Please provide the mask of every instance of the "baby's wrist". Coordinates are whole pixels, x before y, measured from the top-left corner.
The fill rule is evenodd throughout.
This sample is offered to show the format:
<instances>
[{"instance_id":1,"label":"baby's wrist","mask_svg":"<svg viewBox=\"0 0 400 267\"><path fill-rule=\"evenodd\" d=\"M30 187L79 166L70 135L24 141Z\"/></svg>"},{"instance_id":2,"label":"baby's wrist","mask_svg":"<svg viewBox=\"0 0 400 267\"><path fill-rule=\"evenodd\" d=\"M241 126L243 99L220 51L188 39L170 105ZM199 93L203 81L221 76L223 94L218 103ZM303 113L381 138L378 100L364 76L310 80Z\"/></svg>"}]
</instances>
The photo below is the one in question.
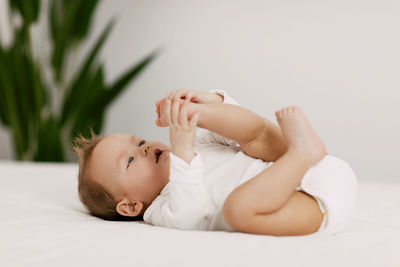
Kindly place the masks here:
<instances>
[{"instance_id":1,"label":"baby's wrist","mask_svg":"<svg viewBox=\"0 0 400 267\"><path fill-rule=\"evenodd\" d=\"M173 150L172 153L176 156L182 159L189 164L196 155L194 151L192 150L187 150L181 151L177 150Z\"/></svg>"}]
</instances>

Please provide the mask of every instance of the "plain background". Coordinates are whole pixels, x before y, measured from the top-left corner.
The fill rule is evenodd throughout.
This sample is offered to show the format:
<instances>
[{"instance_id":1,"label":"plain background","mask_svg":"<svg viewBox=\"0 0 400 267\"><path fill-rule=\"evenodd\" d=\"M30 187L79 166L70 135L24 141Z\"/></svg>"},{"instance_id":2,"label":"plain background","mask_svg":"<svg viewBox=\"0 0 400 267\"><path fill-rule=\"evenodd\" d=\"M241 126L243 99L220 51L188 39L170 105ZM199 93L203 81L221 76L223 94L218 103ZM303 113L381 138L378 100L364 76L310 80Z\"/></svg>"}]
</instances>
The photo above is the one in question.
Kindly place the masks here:
<instances>
[{"instance_id":1,"label":"plain background","mask_svg":"<svg viewBox=\"0 0 400 267\"><path fill-rule=\"evenodd\" d=\"M360 180L400 181L400 166L399 162L400 136L400 0L334 0L228 1L205 0L199 1L178 0L158 1L107 0L100 4L91 36L87 45L91 44L112 17L116 19L116 25L102 53L102 59L106 64L107 81L111 81L134 63L156 49L161 49L160 55L111 107L107 115L104 133L121 132L131 133L152 140L159 140L169 144L168 129L155 127L154 102L163 97L171 90L184 88L198 90L223 89L245 107L275 122L274 111L292 104L301 107L327 146L328 153L348 161L352 165ZM8 132L0 127L0 159L9 159L13 156Z\"/></svg>"}]
</instances>

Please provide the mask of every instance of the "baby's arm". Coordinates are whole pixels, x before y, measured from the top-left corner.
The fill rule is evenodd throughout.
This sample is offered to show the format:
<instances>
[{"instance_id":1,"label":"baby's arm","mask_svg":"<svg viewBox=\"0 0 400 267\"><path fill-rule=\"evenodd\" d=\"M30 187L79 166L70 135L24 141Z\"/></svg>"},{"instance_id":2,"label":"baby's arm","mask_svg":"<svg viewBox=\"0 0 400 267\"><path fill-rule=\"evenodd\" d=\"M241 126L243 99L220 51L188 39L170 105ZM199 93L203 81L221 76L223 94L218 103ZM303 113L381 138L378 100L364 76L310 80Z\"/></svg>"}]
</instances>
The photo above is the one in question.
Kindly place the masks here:
<instances>
[{"instance_id":1,"label":"baby's arm","mask_svg":"<svg viewBox=\"0 0 400 267\"><path fill-rule=\"evenodd\" d=\"M203 220L209 212L210 208L210 203L208 193L204 185L202 160L199 154L194 153L193 148L196 135L195 133L198 117L197 113L188 118L189 113L187 109L189 103L180 104L177 100L173 103L167 100L162 112L166 116L161 118L169 125L170 131L171 152L170 155L170 173L168 189L162 191L159 197L154 200L152 204L146 211L144 215L144 220L154 225L171 227L181 229L200 229L205 230Z\"/></svg>"},{"instance_id":2,"label":"baby's arm","mask_svg":"<svg viewBox=\"0 0 400 267\"><path fill-rule=\"evenodd\" d=\"M156 102L156 109L158 117L156 124L159 126L169 126L165 110L166 111L170 109L166 107L166 100L169 100L173 103L181 103L188 102L188 115L189 119L197 110L200 114L200 119L197 126L217 133L241 144L245 144L257 138L264 129L265 124L263 118L244 108L234 105L227 104L221 105L223 101L223 97L217 94L206 92L201 92L186 90L177 90L169 93L166 98L163 99Z\"/></svg>"},{"instance_id":3,"label":"baby's arm","mask_svg":"<svg viewBox=\"0 0 400 267\"><path fill-rule=\"evenodd\" d=\"M189 117L195 112L200 113L198 124L199 127L203 128L235 141L240 144L244 152L253 157L262 159L266 161L275 161L285 153L287 146L280 129L277 125L245 108L239 106L228 104L223 104L216 102L201 103L201 104L190 102L188 107ZM185 101L183 100L174 98L173 101ZM164 118L161 114L161 120Z\"/></svg>"}]
</instances>

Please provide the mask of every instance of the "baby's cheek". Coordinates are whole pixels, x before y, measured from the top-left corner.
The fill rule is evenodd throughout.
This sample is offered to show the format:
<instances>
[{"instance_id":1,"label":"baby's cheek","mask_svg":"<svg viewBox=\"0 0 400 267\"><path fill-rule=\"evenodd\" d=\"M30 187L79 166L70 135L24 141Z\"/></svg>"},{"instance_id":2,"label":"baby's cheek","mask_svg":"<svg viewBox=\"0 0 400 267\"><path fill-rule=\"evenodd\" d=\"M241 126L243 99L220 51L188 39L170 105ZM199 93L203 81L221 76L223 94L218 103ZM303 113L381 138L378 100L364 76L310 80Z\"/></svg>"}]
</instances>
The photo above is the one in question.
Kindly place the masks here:
<instances>
[{"instance_id":1,"label":"baby's cheek","mask_svg":"<svg viewBox=\"0 0 400 267\"><path fill-rule=\"evenodd\" d=\"M152 177L156 171L156 169L154 165L156 163L151 161L146 162L142 165L141 172L142 177L151 180L152 178Z\"/></svg>"}]
</instances>

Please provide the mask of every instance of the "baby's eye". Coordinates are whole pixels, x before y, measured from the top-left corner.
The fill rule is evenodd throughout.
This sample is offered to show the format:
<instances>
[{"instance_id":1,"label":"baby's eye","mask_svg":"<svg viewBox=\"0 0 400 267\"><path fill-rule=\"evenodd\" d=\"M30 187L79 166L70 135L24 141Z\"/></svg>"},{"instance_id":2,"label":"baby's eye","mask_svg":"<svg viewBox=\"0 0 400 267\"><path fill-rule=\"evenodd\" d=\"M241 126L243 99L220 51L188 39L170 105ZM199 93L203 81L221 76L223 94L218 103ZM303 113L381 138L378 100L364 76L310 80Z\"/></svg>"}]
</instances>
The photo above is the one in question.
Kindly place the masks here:
<instances>
[{"instance_id":1,"label":"baby's eye","mask_svg":"<svg viewBox=\"0 0 400 267\"><path fill-rule=\"evenodd\" d=\"M142 146L144 143L145 145L145 142L147 141L143 140L139 143L139 146Z\"/></svg>"},{"instance_id":2,"label":"baby's eye","mask_svg":"<svg viewBox=\"0 0 400 267\"><path fill-rule=\"evenodd\" d=\"M132 157L129 157L128 162L127 169L133 161L134 159L135 158L131 156Z\"/></svg>"}]
</instances>

